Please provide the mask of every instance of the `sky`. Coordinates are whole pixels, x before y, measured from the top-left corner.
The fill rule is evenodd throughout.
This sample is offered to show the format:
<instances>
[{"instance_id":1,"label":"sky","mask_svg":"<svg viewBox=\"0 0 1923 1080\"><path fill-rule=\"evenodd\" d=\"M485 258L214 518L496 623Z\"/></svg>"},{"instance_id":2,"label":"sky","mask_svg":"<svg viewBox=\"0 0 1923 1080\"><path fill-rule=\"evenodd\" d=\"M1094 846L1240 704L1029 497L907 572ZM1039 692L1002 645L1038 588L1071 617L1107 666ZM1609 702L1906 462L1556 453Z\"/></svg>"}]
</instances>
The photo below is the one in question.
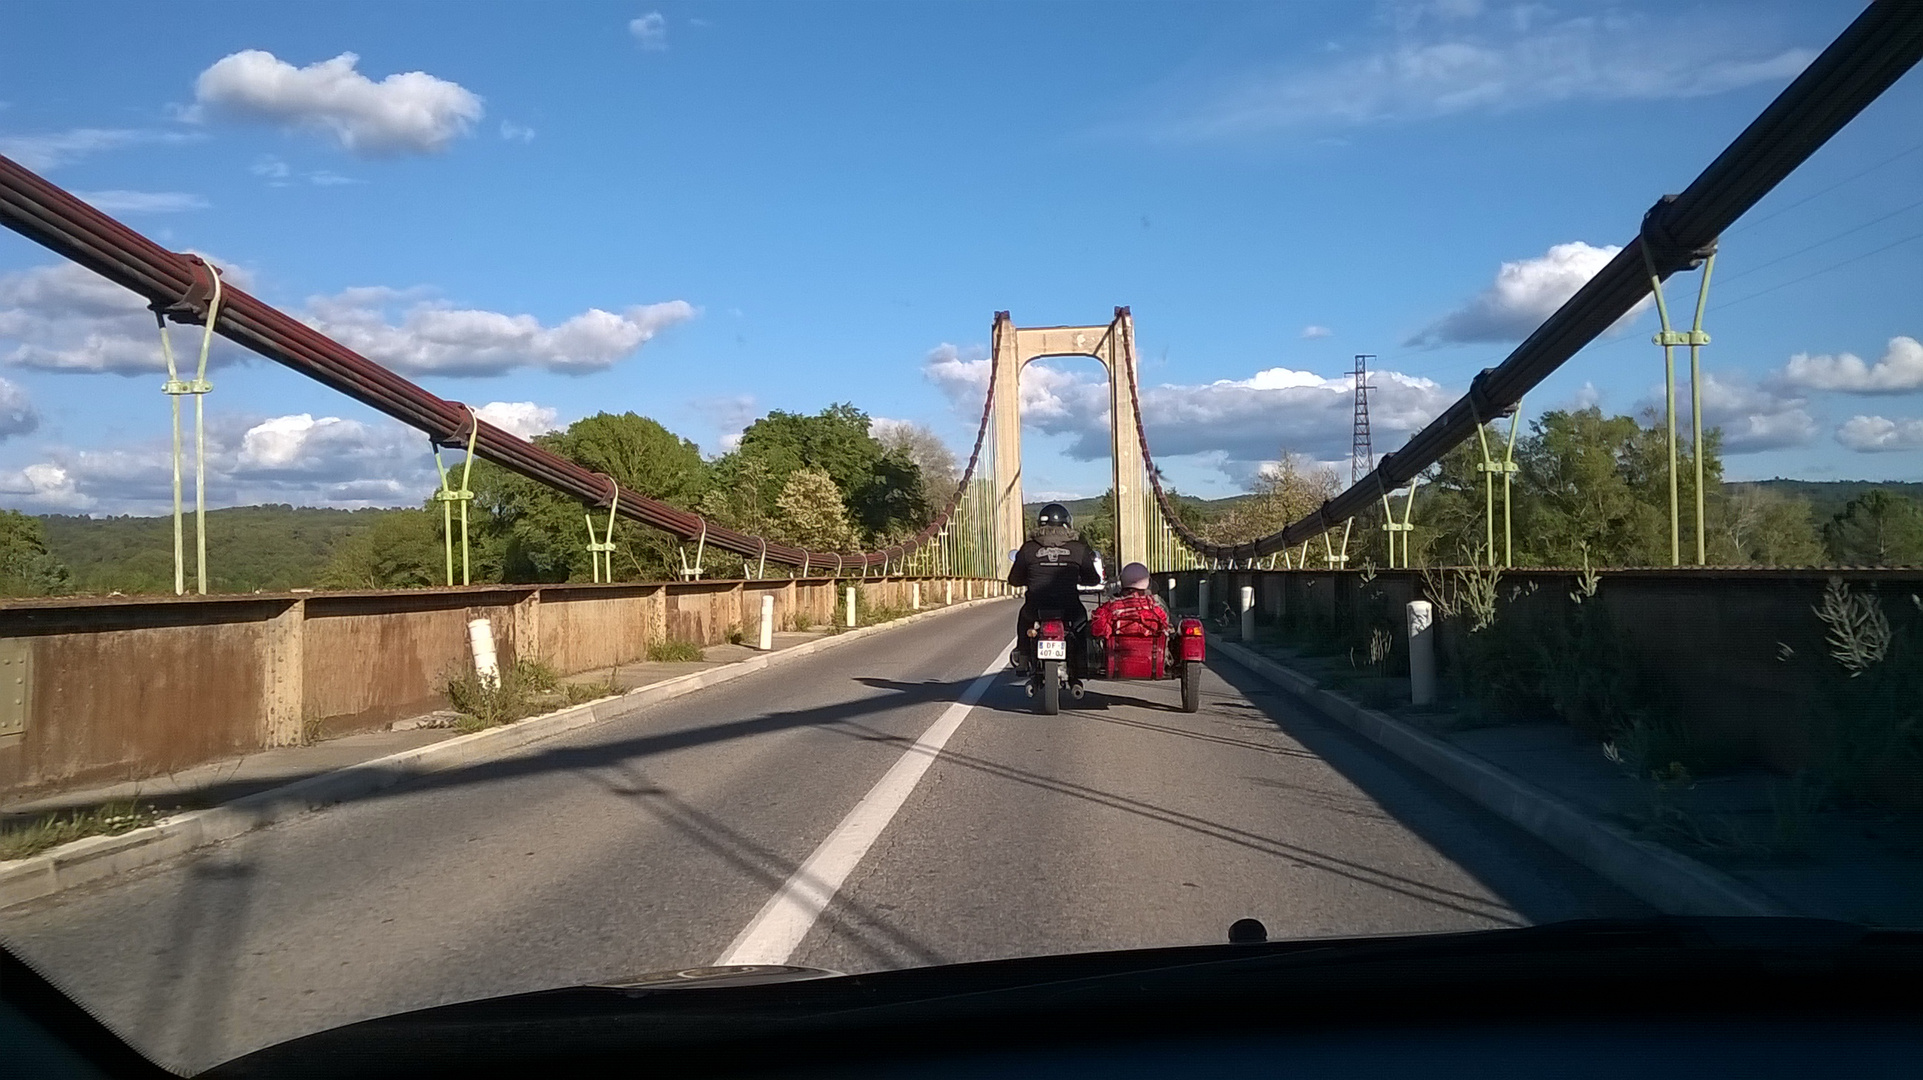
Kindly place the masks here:
<instances>
[{"instance_id":1,"label":"sky","mask_svg":"<svg viewBox=\"0 0 1923 1080\"><path fill-rule=\"evenodd\" d=\"M0 151L172 249L203 254L246 290L507 428L529 436L601 410L642 412L718 455L756 415L852 401L878 419L927 423L965 457L979 416L993 312L1008 309L1018 325L1104 324L1119 304L1135 313L1148 440L1176 488L1213 497L1240 491L1286 451L1348 466L1354 354L1372 354L1374 446L1392 450L1498 361L1628 240L1656 198L1682 189L1861 9L1856 3L782 4L174 4L158 35L145 4L11 4L0 48ZM1923 81L1911 72L1724 236L1706 317L1704 419L1724 429L1729 478L1923 479ZM170 504L170 422L159 336L142 302L11 232L0 231L0 506L42 513L163 513ZM418 505L436 483L427 439L280 366L216 341L206 398L209 504ZM1097 495L1109 484L1107 396L1099 363L1043 361L1023 373L1025 496ZM1531 394L1524 415L1584 405L1631 414L1663 402L1654 313L1641 309ZM199 330L176 326L171 341L184 367L198 358ZM1675 309L1694 306L1694 276L1670 281Z\"/></svg>"}]
</instances>

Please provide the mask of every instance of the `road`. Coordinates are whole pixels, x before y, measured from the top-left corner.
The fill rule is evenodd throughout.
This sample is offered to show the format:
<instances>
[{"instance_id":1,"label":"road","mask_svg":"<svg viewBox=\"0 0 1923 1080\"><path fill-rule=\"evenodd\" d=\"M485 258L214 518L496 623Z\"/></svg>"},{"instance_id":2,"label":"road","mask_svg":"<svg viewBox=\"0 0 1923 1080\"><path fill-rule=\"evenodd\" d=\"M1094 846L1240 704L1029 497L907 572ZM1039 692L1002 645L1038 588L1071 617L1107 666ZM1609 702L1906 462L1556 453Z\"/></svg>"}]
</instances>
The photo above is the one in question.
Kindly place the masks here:
<instances>
[{"instance_id":1,"label":"road","mask_svg":"<svg viewBox=\"0 0 1923 1080\"><path fill-rule=\"evenodd\" d=\"M285 1038L368 1017L453 1001L713 963L732 951L783 952L781 922L797 938L788 962L845 972L1054 952L1221 941L1234 919L1257 916L1275 937L1462 930L1647 911L1541 844L1322 720L1225 660L1211 664L1199 714L1179 713L1175 684L1093 683L1088 698L1056 718L1036 716L1012 672L987 677L973 708L961 700L1010 644L1013 602L948 614L636 712L614 722L304 817L102 884L0 912L0 937L165 1065L193 1070ZM808 859L839 874L836 892L816 872L791 881ZM948 735L938 757L916 743L934 728Z\"/></svg>"}]
</instances>

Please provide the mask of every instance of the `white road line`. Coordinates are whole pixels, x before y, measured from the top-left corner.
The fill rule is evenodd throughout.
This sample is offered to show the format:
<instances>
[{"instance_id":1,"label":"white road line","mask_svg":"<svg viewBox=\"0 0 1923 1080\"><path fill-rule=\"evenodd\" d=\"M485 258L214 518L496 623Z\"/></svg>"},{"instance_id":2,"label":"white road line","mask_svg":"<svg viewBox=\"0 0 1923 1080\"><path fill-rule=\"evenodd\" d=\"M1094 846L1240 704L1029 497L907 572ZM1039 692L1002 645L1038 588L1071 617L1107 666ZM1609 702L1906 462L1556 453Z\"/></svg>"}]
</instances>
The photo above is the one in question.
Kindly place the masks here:
<instances>
[{"instance_id":1,"label":"white road line","mask_svg":"<svg viewBox=\"0 0 1923 1080\"><path fill-rule=\"evenodd\" d=\"M899 810L971 710L1005 667L1012 640L927 730L914 743L771 898L718 959L716 965L784 965L844 883Z\"/></svg>"}]
</instances>

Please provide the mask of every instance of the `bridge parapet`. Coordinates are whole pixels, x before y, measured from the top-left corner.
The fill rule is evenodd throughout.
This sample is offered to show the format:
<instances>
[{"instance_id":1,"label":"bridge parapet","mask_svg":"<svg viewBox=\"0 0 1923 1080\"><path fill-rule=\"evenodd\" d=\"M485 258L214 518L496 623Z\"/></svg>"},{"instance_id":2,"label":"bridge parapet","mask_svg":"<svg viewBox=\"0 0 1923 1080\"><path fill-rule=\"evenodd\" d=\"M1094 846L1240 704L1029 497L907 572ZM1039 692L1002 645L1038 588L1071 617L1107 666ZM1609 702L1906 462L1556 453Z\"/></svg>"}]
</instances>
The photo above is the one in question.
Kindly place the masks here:
<instances>
[{"instance_id":1,"label":"bridge parapet","mask_svg":"<svg viewBox=\"0 0 1923 1080\"><path fill-rule=\"evenodd\" d=\"M735 630L751 641L758 633L763 594L773 596L775 629L831 626L846 586L859 587L865 607L908 609L918 593L923 607L987 595L992 583L970 578L900 577L840 580L825 578L640 583L483 586L395 591L0 601L0 652L12 726L0 725L0 798L92 781L140 780L226 757L389 725L445 707L444 683L472 668L467 626L472 619L489 619L501 664L534 657L564 675L642 661L654 643L672 639L707 645L724 643Z\"/></svg>"},{"instance_id":2,"label":"bridge parapet","mask_svg":"<svg viewBox=\"0 0 1923 1080\"><path fill-rule=\"evenodd\" d=\"M1817 614L1833 581L1875 598L1899 637L1923 617L1912 596L1923 596L1923 568L1606 568L1585 600L1602 621L1595 638L1609 641L1608 657L1572 646L1584 573L1581 569L1506 569L1495 576L1495 621L1478 648L1510 659L1502 678L1518 687L1512 703L1521 720L1558 720L1555 703L1539 691L1554 676L1546 664L1585 665L1591 678L1626 678L1655 710L1679 725L1695 754L1710 766L1760 764L1788 775L1816 764L1825 744L1824 681L1849 677L1830 660L1829 629ZM1175 581L1169 605L1181 614L1195 611L1200 581L1208 581L1211 626L1238 634L1239 618L1225 619L1224 604L1235 606L1243 586L1253 586L1258 639L1273 638L1337 653L1354 648L1358 668L1366 667L1370 630L1389 629L1399 651L1389 667L1406 675L1406 604L1462 584L1457 570L1185 570L1157 577L1158 586ZM1463 657L1470 618L1438 612L1439 660Z\"/></svg>"}]
</instances>

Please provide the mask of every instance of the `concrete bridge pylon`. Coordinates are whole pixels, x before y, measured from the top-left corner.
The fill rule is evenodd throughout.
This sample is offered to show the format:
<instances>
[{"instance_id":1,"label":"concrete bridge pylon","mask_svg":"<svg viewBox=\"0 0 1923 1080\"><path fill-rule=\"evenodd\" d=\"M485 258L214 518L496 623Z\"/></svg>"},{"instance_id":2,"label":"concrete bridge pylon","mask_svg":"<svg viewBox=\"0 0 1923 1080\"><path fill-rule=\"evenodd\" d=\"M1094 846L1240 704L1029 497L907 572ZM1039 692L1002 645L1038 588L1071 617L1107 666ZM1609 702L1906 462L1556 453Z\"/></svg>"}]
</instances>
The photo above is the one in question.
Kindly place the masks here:
<instances>
[{"instance_id":1,"label":"concrete bridge pylon","mask_svg":"<svg viewBox=\"0 0 1923 1080\"><path fill-rule=\"evenodd\" d=\"M1148 560L1147 476L1135 422L1134 396L1138 389L1132 317L1127 307L1118 307L1110 324L1085 326L1016 327L1007 311L996 312L993 330L994 378L991 424L996 448L994 482L996 547L1004 561L1022 544L1028 531L1023 512L1021 444L1021 372L1029 362L1046 357L1086 356L1102 363L1108 376L1117 566L1108 568L1112 576L1126 562Z\"/></svg>"}]
</instances>

